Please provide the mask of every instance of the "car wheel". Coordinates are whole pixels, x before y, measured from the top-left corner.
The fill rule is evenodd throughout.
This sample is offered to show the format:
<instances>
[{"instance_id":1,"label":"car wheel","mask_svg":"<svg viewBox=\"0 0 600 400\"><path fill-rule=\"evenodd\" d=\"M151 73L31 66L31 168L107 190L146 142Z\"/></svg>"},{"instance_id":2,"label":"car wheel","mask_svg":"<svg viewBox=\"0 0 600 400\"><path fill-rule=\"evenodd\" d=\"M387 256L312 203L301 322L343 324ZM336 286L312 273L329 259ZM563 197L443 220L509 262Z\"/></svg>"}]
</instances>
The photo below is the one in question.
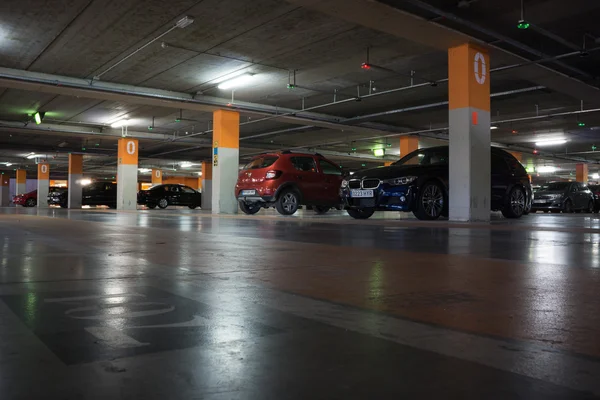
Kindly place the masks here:
<instances>
[{"instance_id":1,"label":"car wheel","mask_svg":"<svg viewBox=\"0 0 600 400\"><path fill-rule=\"evenodd\" d=\"M250 215L256 214L262 208L260 204L256 203L247 203L243 201L239 201L239 206L243 213Z\"/></svg>"},{"instance_id":2,"label":"car wheel","mask_svg":"<svg viewBox=\"0 0 600 400\"><path fill-rule=\"evenodd\" d=\"M416 208L413 213L419 220L436 220L443 214L446 203L446 196L443 187L438 182L426 182L423 186L418 197Z\"/></svg>"},{"instance_id":3,"label":"car wheel","mask_svg":"<svg viewBox=\"0 0 600 400\"><path fill-rule=\"evenodd\" d=\"M520 218L523 214L525 210L526 206L525 194L522 188L516 186L512 188L505 203L505 206L502 210L502 214L507 218Z\"/></svg>"},{"instance_id":4,"label":"car wheel","mask_svg":"<svg viewBox=\"0 0 600 400\"><path fill-rule=\"evenodd\" d=\"M146 207L150 209L154 209L158 206L155 204L147 204Z\"/></svg>"},{"instance_id":5,"label":"car wheel","mask_svg":"<svg viewBox=\"0 0 600 400\"><path fill-rule=\"evenodd\" d=\"M362 208L358 209L347 209L347 213L352 217L356 219L367 219L371 217L374 213L376 211L372 208Z\"/></svg>"},{"instance_id":6,"label":"car wheel","mask_svg":"<svg viewBox=\"0 0 600 400\"><path fill-rule=\"evenodd\" d=\"M166 209L167 208L169 204L167 199L165 198L161 198L158 203L158 207L162 209Z\"/></svg>"},{"instance_id":7,"label":"car wheel","mask_svg":"<svg viewBox=\"0 0 600 400\"><path fill-rule=\"evenodd\" d=\"M328 212L331 208L332 207L320 206L314 206L313 209L318 215L322 215Z\"/></svg>"},{"instance_id":8,"label":"car wheel","mask_svg":"<svg viewBox=\"0 0 600 400\"><path fill-rule=\"evenodd\" d=\"M588 207L586 211L586 212L591 213L595 212L594 211L595 206L593 201L591 201L588 203Z\"/></svg>"},{"instance_id":9,"label":"car wheel","mask_svg":"<svg viewBox=\"0 0 600 400\"><path fill-rule=\"evenodd\" d=\"M194 210L192 209L196 209L198 206L194 204L192 205L188 205L188 208Z\"/></svg>"},{"instance_id":10,"label":"car wheel","mask_svg":"<svg viewBox=\"0 0 600 400\"><path fill-rule=\"evenodd\" d=\"M544 213L550 213L550 210L545 210Z\"/></svg>"},{"instance_id":11,"label":"car wheel","mask_svg":"<svg viewBox=\"0 0 600 400\"><path fill-rule=\"evenodd\" d=\"M35 207L37 203L36 199L32 198L30 198L26 200L25 207Z\"/></svg>"},{"instance_id":12,"label":"car wheel","mask_svg":"<svg viewBox=\"0 0 600 400\"><path fill-rule=\"evenodd\" d=\"M276 202L275 206L278 212L282 215L292 215L298 210L300 201L300 197L297 191L291 190L285 190L279 197Z\"/></svg>"},{"instance_id":13,"label":"car wheel","mask_svg":"<svg viewBox=\"0 0 600 400\"><path fill-rule=\"evenodd\" d=\"M564 204L563 211L563 213L573 213L573 206L571 200L567 200Z\"/></svg>"}]
</instances>

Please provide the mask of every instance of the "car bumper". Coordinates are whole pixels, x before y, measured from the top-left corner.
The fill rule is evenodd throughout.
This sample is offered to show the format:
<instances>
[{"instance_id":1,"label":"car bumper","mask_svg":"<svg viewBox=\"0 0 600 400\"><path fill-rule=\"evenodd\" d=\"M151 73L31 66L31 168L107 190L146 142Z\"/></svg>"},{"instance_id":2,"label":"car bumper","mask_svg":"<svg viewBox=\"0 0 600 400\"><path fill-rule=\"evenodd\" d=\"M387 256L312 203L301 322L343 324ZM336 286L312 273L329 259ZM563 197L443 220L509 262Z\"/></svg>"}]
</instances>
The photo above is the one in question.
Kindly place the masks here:
<instances>
[{"instance_id":1,"label":"car bumper","mask_svg":"<svg viewBox=\"0 0 600 400\"><path fill-rule=\"evenodd\" d=\"M533 202L531 208L532 212L533 211L543 210L541 211L549 210L561 210L563 209L563 205L562 201L558 200L558 201L551 200L546 202L540 203Z\"/></svg>"},{"instance_id":2,"label":"car bumper","mask_svg":"<svg viewBox=\"0 0 600 400\"><path fill-rule=\"evenodd\" d=\"M412 211L414 202L414 187L408 185L400 186L391 186L383 185L374 190L374 197L366 198L357 198L351 196L351 189L343 187L340 191L340 196L343 202L344 207L356 209L361 208L374 208L380 211Z\"/></svg>"}]
</instances>

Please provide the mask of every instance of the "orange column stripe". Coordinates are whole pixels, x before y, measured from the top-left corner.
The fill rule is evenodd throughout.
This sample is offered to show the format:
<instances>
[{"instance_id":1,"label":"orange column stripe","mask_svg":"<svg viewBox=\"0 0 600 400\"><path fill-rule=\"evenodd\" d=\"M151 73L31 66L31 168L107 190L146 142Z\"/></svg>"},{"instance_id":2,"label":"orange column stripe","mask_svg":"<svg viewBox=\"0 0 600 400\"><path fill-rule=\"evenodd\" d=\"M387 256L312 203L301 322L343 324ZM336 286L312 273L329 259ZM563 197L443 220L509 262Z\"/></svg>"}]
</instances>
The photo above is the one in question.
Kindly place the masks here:
<instances>
[{"instance_id":1,"label":"orange column stripe","mask_svg":"<svg viewBox=\"0 0 600 400\"><path fill-rule=\"evenodd\" d=\"M152 172L152 183L153 185L162 184L163 179L163 175L161 170L157 169L153 169Z\"/></svg>"},{"instance_id":2,"label":"orange column stripe","mask_svg":"<svg viewBox=\"0 0 600 400\"><path fill-rule=\"evenodd\" d=\"M449 81L449 110L461 108L472 107L486 111L490 112L490 60L486 49L469 43L448 49Z\"/></svg>"},{"instance_id":3,"label":"orange column stripe","mask_svg":"<svg viewBox=\"0 0 600 400\"><path fill-rule=\"evenodd\" d=\"M38 165L38 180L49 180L50 170L49 164L47 163L41 163L39 164Z\"/></svg>"},{"instance_id":4,"label":"orange column stripe","mask_svg":"<svg viewBox=\"0 0 600 400\"><path fill-rule=\"evenodd\" d=\"M26 183L26 171L24 170L20 170L20 169L16 171L16 183L18 184L22 184Z\"/></svg>"},{"instance_id":5,"label":"orange column stripe","mask_svg":"<svg viewBox=\"0 0 600 400\"><path fill-rule=\"evenodd\" d=\"M400 137L400 157L403 157L408 154L414 151L418 150L418 138L413 136L403 136L405 137Z\"/></svg>"},{"instance_id":6,"label":"orange column stripe","mask_svg":"<svg viewBox=\"0 0 600 400\"><path fill-rule=\"evenodd\" d=\"M202 178L208 180L212 180L212 175L213 177L212 170L213 166L211 162L201 162L202 172L203 173Z\"/></svg>"},{"instance_id":7,"label":"orange column stripe","mask_svg":"<svg viewBox=\"0 0 600 400\"><path fill-rule=\"evenodd\" d=\"M588 182L588 165L586 164L577 164L576 167L576 180L577 182L586 183Z\"/></svg>"},{"instance_id":8,"label":"orange column stripe","mask_svg":"<svg viewBox=\"0 0 600 400\"><path fill-rule=\"evenodd\" d=\"M202 177L199 177L198 180L197 184L198 190L201 190L202 188Z\"/></svg>"},{"instance_id":9,"label":"orange column stripe","mask_svg":"<svg viewBox=\"0 0 600 400\"><path fill-rule=\"evenodd\" d=\"M79 154L69 154L69 169L68 173L71 174L82 174L83 172L83 155Z\"/></svg>"},{"instance_id":10,"label":"orange column stripe","mask_svg":"<svg viewBox=\"0 0 600 400\"><path fill-rule=\"evenodd\" d=\"M129 138L120 138L118 144L118 165L138 165L138 140Z\"/></svg>"},{"instance_id":11,"label":"orange column stripe","mask_svg":"<svg viewBox=\"0 0 600 400\"><path fill-rule=\"evenodd\" d=\"M239 148L239 113L237 112L226 110L218 110L213 113L213 148Z\"/></svg>"},{"instance_id":12,"label":"orange column stripe","mask_svg":"<svg viewBox=\"0 0 600 400\"><path fill-rule=\"evenodd\" d=\"M10 180L10 178L9 177L5 175L1 175L0 178L0 186L9 186Z\"/></svg>"}]
</instances>

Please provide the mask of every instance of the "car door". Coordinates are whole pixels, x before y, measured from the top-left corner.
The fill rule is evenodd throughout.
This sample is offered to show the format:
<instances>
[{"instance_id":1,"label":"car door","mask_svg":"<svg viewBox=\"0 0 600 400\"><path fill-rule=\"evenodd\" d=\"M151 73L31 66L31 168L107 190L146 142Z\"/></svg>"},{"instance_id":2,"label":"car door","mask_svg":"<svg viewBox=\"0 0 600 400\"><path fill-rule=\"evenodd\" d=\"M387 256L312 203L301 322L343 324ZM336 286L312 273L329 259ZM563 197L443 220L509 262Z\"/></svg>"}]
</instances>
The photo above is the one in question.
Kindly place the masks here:
<instances>
[{"instance_id":1,"label":"car door","mask_svg":"<svg viewBox=\"0 0 600 400\"><path fill-rule=\"evenodd\" d=\"M319 201L320 197L320 193L323 189L323 182L317 168L317 164L313 156L296 156L290 158L292 164L294 168L293 177L295 182L300 189L304 203L314 203Z\"/></svg>"},{"instance_id":2,"label":"car door","mask_svg":"<svg viewBox=\"0 0 600 400\"><path fill-rule=\"evenodd\" d=\"M492 208L501 208L504 203L504 199L506 195L511 181L512 176L508 166L503 156L492 151L491 156L491 197Z\"/></svg>"},{"instance_id":3,"label":"car door","mask_svg":"<svg viewBox=\"0 0 600 400\"><path fill-rule=\"evenodd\" d=\"M169 204L174 205L179 205L180 203L180 198L182 193L179 185L172 185L171 184L169 192L168 190L168 196Z\"/></svg>"},{"instance_id":4,"label":"car door","mask_svg":"<svg viewBox=\"0 0 600 400\"><path fill-rule=\"evenodd\" d=\"M340 167L325 159L321 158L319 161L319 169L322 176L323 184L323 189L321 192L321 197L320 201L327 205L333 205L340 204L341 202L339 195L343 172Z\"/></svg>"},{"instance_id":5,"label":"car door","mask_svg":"<svg viewBox=\"0 0 600 400\"><path fill-rule=\"evenodd\" d=\"M573 208L576 209L580 208L579 201L580 203L579 196L579 188L577 183L573 182L569 187L567 197L571 200Z\"/></svg>"},{"instance_id":6,"label":"car door","mask_svg":"<svg viewBox=\"0 0 600 400\"><path fill-rule=\"evenodd\" d=\"M186 206L194 204L196 191L193 189L187 186L180 186L179 189L180 189L180 193L179 204L182 205L186 205Z\"/></svg>"},{"instance_id":7,"label":"car door","mask_svg":"<svg viewBox=\"0 0 600 400\"><path fill-rule=\"evenodd\" d=\"M587 209L591 199L592 202L593 200L593 196L587 184L581 183L580 182L580 187L581 205L582 209Z\"/></svg>"},{"instance_id":8,"label":"car door","mask_svg":"<svg viewBox=\"0 0 600 400\"><path fill-rule=\"evenodd\" d=\"M94 182L82 188L82 205L97 205L97 199L99 188L102 183L100 182Z\"/></svg>"}]
</instances>

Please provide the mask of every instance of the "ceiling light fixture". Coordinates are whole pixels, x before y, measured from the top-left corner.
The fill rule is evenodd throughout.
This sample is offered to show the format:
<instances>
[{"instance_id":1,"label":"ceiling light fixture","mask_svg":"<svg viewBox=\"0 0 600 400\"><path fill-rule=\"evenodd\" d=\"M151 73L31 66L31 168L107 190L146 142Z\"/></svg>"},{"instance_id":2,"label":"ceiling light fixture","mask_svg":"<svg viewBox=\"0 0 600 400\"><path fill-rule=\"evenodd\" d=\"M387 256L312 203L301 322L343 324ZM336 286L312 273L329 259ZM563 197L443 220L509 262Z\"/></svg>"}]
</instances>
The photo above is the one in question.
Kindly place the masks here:
<instances>
[{"instance_id":1,"label":"ceiling light fixture","mask_svg":"<svg viewBox=\"0 0 600 400\"><path fill-rule=\"evenodd\" d=\"M181 28L185 28L190 25L194 22L194 19L188 16L184 16L184 17L177 21L175 25L176 27Z\"/></svg>"},{"instance_id":2,"label":"ceiling light fixture","mask_svg":"<svg viewBox=\"0 0 600 400\"><path fill-rule=\"evenodd\" d=\"M151 169L147 168L138 168L138 171L141 173L148 173L152 171Z\"/></svg>"},{"instance_id":3,"label":"ceiling light fixture","mask_svg":"<svg viewBox=\"0 0 600 400\"><path fill-rule=\"evenodd\" d=\"M180 165L181 168L189 168L193 166L194 165L190 162L182 162Z\"/></svg>"},{"instance_id":4,"label":"ceiling light fixture","mask_svg":"<svg viewBox=\"0 0 600 400\"><path fill-rule=\"evenodd\" d=\"M552 173L556 172L557 168L553 166L541 166L535 169L539 173Z\"/></svg>"},{"instance_id":5,"label":"ceiling light fixture","mask_svg":"<svg viewBox=\"0 0 600 400\"><path fill-rule=\"evenodd\" d=\"M221 82L217 87L222 90L238 88L246 85L250 83L253 79L254 75L249 73L245 73L228 80Z\"/></svg>"},{"instance_id":6,"label":"ceiling light fixture","mask_svg":"<svg viewBox=\"0 0 600 400\"><path fill-rule=\"evenodd\" d=\"M499 128L496 126L490 126L490 130L495 130Z\"/></svg>"},{"instance_id":7,"label":"ceiling light fixture","mask_svg":"<svg viewBox=\"0 0 600 400\"><path fill-rule=\"evenodd\" d=\"M599 173L595 173L591 175L592 179L598 180L599 178L600 180L600 175Z\"/></svg>"},{"instance_id":8,"label":"ceiling light fixture","mask_svg":"<svg viewBox=\"0 0 600 400\"><path fill-rule=\"evenodd\" d=\"M374 156L379 157L383 157L385 154L385 149L381 148L379 149L373 149Z\"/></svg>"},{"instance_id":9,"label":"ceiling light fixture","mask_svg":"<svg viewBox=\"0 0 600 400\"><path fill-rule=\"evenodd\" d=\"M116 121L111 124L111 128L120 128L124 126L128 126L130 122L130 120L128 119L123 119Z\"/></svg>"},{"instance_id":10,"label":"ceiling light fixture","mask_svg":"<svg viewBox=\"0 0 600 400\"><path fill-rule=\"evenodd\" d=\"M568 141L565 139L547 139L549 140L545 140L539 141L535 143L536 147L552 146L565 144Z\"/></svg>"},{"instance_id":11,"label":"ceiling light fixture","mask_svg":"<svg viewBox=\"0 0 600 400\"><path fill-rule=\"evenodd\" d=\"M43 119L45 115L45 112L36 112L33 116L36 124L38 125L41 124Z\"/></svg>"}]
</instances>

